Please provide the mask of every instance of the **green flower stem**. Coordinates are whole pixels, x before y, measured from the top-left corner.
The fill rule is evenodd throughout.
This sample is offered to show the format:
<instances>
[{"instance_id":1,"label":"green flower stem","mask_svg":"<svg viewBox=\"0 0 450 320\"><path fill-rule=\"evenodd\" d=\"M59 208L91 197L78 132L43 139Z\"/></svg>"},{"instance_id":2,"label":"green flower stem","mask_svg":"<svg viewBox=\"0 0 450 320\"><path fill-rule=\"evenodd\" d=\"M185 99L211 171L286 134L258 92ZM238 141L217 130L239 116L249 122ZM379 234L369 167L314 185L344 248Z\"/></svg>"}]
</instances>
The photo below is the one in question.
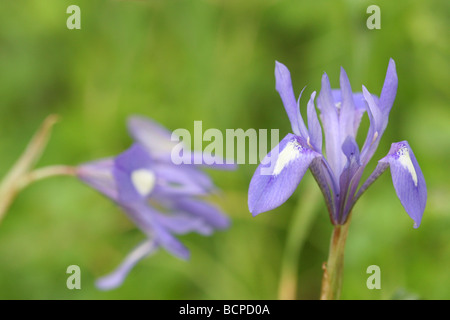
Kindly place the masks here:
<instances>
[{"instance_id":1,"label":"green flower stem","mask_svg":"<svg viewBox=\"0 0 450 320\"><path fill-rule=\"evenodd\" d=\"M320 191L315 185L314 179L309 179L305 187L305 192L302 192L294 212L288 233L282 260L281 275L278 292L278 299L283 300L295 300L297 297L298 267L301 253L304 243L310 231L312 225L317 215L317 208L320 201Z\"/></svg>"},{"instance_id":2,"label":"green flower stem","mask_svg":"<svg viewBox=\"0 0 450 320\"><path fill-rule=\"evenodd\" d=\"M344 225L340 225L334 226L331 239L328 261L323 266L324 272L322 282L322 286L320 300L339 300L341 294L344 263L344 256L345 246L349 228L351 215L350 215L347 221Z\"/></svg>"}]
</instances>

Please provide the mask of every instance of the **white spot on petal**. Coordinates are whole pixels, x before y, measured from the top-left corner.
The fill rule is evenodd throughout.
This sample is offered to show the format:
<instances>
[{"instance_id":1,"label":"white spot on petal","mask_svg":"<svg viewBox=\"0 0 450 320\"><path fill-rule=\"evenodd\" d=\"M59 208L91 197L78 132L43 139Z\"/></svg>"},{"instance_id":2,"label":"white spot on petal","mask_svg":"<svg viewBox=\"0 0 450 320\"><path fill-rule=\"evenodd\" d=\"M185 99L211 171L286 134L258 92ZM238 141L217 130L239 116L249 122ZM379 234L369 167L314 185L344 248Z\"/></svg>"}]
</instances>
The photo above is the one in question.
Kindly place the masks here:
<instances>
[{"instance_id":1,"label":"white spot on petal","mask_svg":"<svg viewBox=\"0 0 450 320\"><path fill-rule=\"evenodd\" d=\"M274 170L273 171L273 175L277 175L292 161L298 158L300 155L301 150L303 149L301 145L295 140L291 140L286 144L285 148L281 151L275 164Z\"/></svg>"},{"instance_id":2,"label":"white spot on petal","mask_svg":"<svg viewBox=\"0 0 450 320\"><path fill-rule=\"evenodd\" d=\"M131 180L134 186L140 195L145 196L149 195L152 191L155 185L155 181L156 179L154 174L152 171L145 169L140 169L133 171L131 174Z\"/></svg>"},{"instance_id":3,"label":"white spot on petal","mask_svg":"<svg viewBox=\"0 0 450 320\"><path fill-rule=\"evenodd\" d=\"M409 150L405 147L401 147L397 152L399 162L410 174L413 180L415 186L417 186L418 181L416 172L413 164L410 157Z\"/></svg>"}]
</instances>

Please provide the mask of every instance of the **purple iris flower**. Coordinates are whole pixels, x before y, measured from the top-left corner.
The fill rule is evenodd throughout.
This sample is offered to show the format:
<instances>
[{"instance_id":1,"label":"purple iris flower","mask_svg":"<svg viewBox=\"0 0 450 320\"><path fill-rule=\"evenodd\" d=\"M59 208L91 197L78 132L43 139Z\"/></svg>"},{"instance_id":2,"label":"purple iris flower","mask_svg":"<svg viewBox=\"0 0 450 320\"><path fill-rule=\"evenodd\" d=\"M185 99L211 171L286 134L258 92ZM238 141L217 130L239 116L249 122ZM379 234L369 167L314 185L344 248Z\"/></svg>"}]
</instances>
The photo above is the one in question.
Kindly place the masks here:
<instances>
[{"instance_id":1,"label":"purple iris flower","mask_svg":"<svg viewBox=\"0 0 450 320\"><path fill-rule=\"evenodd\" d=\"M131 135L137 140L129 149L113 158L109 158L84 164L77 168L77 174L80 179L112 200L125 211L127 215L146 236L146 240L141 243L129 254L121 265L113 272L97 281L97 286L102 289L111 289L121 285L128 273L138 261L154 252L161 247L177 257L184 259L189 259L189 251L174 235L195 232L204 235L209 235L216 229L226 229L229 225L229 219L215 206L203 200L201 196L209 195L216 189L209 176L194 165L174 165L170 159L172 144L170 131L150 120L140 117L131 117L128 123Z\"/></svg>"},{"instance_id":2,"label":"purple iris flower","mask_svg":"<svg viewBox=\"0 0 450 320\"><path fill-rule=\"evenodd\" d=\"M284 137L277 147L269 153L256 170L249 187L248 202L250 212L254 215L273 209L281 205L292 195L308 168L317 182L325 198L331 221L335 225L341 225L345 223L355 203L366 189L390 166L393 184L398 197L409 216L413 219L415 229L420 225L426 203L427 193L424 177L412 150L407 141L393 143L387 155L381 159L372 174L360 185L363 171L375 152L388 123L388 117L396 96L398 80L394 61L390 59L383 87L379 98L371 94L363 85L361 93L353 93L347 75L342 67L340 75L340 89L332 90L327 75L323 74L320 92L316 101L325 137L325 151L322 147L322 130L314 103L316 92L313 92L307 105L308 128L304 123L300 111L300 97L296 102L289 71L283 64L276 62L275 72L276 88L280 95L292 126L293 132ZM360 122L365 111L368 115L371 124L361 150L355 140Z\"/></svg>"}]
</instances>

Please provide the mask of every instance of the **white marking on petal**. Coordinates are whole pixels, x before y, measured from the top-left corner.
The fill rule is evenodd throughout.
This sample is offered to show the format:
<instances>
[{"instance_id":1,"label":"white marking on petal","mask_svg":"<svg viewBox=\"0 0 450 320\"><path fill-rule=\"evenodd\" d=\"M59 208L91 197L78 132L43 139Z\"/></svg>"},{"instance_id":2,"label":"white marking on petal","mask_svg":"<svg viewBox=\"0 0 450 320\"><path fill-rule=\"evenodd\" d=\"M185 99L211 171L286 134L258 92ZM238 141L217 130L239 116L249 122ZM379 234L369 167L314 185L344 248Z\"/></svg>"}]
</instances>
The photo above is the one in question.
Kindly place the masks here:
<instances>
[{"instance_id":1,"label":"white marking on petal","mask_svg":"<svg viewBox=\"0 0 450 320\"><path fill-rule=\"evenodd\" d=\"M409 150L405 147L401 147L397 152L399 162L410 174L413 180L415 186L417 186L418 181L416 172L413 164L410 157Z\"/></svg>"},{"instance_id":2,"label":"white marking on petal","mask_svg":"<svg viewBox=\"0 0 450 320\"><path fill-rule=\"evenodd\" d=\"M310 138L308 135L307 141L307 145L312 149L313 149L313 147L310 143Z\"/></svg>"},{"instance_id":3,"label":"white marking on petal","mask_svg":"<svg viewBox=\"0 0 450 320\"><path fill-rule=\"evenodd\" d=\"M378 135L378 131L376 131L373 136L373 138L371 144L375 143L376 139L377 139L379 134Z\"/></svg>"},{"instance_id":4,"label":"white marking on petal","mask_svg":"<svg viewBox=\"0 0 450 320\"><path fill-rule=\"evenodd\" d=\"M290 140L286 145L279 155L277 160L273 171L273 175L277 175L292 161L298 158L300 155L301 150L303 149L301 145L295 140Z\"/></svg>"},{"instance_id":5,"label":"white marking on petal","mask_svg":"<svg viewBox=\"0 0 450 320\"><path fill-rule=\"evenodd\" d=\"M145 196L149 195L153 189L155 185L155 179L156 181L155 175L152 171L145 169L140 169L133 171L131 174L131 179L134 186L140 195Z\"/></svg>"}]
</instances>

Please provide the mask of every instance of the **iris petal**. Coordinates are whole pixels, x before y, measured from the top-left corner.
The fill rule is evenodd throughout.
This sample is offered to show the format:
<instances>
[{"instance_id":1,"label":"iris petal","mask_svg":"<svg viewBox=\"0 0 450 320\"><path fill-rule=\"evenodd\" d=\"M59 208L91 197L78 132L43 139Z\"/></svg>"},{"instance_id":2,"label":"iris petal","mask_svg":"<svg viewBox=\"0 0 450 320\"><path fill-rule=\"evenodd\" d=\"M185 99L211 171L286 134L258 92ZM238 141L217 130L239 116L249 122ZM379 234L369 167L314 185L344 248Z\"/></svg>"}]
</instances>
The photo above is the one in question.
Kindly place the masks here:
<instances>
[{"instance_id":1,"label":"iris petal","mask_svg":"<svg viewBox=\"0 0 450 320\"><path fill-rule=\"evenodd\" d=\"M275 74L276 82L276 88L281 98L292 126L293 133L300 136L307 137L307 131L304 123L300 113L299 107L296 101L292 85L290 73L286 66L276 60Z\"/></svg>"},{"instance_id":2,"label":"iris petal","mask_svg":"<svg viewBox=\"0 0 450 320\"><path fill-rule=\"evenodd\" d=\"M139 116L132 116L128 118L127 123L128 129L130 134L134 140L144 146L152 155L154 157L159 159L170 160L171 150L179 143L171 140L172 134L169 130L148 118Z\"/></svg>"},{"instance_id":3,"label":"iris petal","mask_svg":"<svg viewBox=\"0 0 450 320\"><path fill-rule=\"evenodd\" d=\"M395 63L393 59L390 59L385 79L382 90L380 96L380 105L382 110L385 115L389 114L394 102L396 95L398 83L398 78L397 76Z\"/></svg>"},{"instance_id":4,"label":"iris petal","mask_svg":"<svg viewBox=\"0 0 450 320\"><path fill-rule=\"evenodd\" d=\"M325 72L322 77L321 90L318 97L317 104L318 102L318 107L321 113L321 117L324 129L326 143L325 145L327 160L335 176L339 175L342 168L342 162L345 161L345 157L342 153L341 148L341 140L339 126L339 121L337 109L333 99L332 92L327 74Z\"/></svg>"},{"instance_id":5,"label":"iris petal","mask_svg":"<svg viewBox=\"0 0 450 320\"><path fill-rule=\"evenodd\" d=\"M427 192L425 180L420 167L407 141L401 141L403 142L393 143L387 156L379 161L383 163L388 163L390 167L393 184L399 199L408 214L415 222L414 228L419 227L426 204L427 196Z\"/></svg>"},{"instance_id":6,"label":"iris petal","mask_svg":"<svg viewBox=\"0 0 450 320\"><path fill-rule=\"evenodd\" d=\"M292 195L308 168L313 159L322 156L310 148L304 138L289 133L280 143L276 148L269 153L258 167L250 183L248 202L250 212L254 215L273 209L281 205Z\"/></svg>"},{"instance_id":7,"label":"iris petal","mask_svg":"<svg viewBox=\"0 0 450 320\"><path fill-rule=\"evenodd\" d=\"M109 274L100 278L96 281L96 285L99 289L104 290L110 290L119 287L123 282L128 274L135 265L142 259L153 253L153 252L157 250L157 247L154 242L150 240L146 240L137 246L125 259L119 266L116 270Z\"/></svg>"},{"instance_id":8,"label":"iris petal","mask_svg":"<svg viewBox=\"0 0 450 320\"><path fill-rule=\"evenodd\" d=\"M314 101L316 94L315 90L311 95L310 99L307 106L308 128L309 135L311 139L311 142L315 149L320 152L322 151L322 131L315 107Z\"/></svg>"},{"instance_id":9,"label":"iris petal","mask_svg":"<svg viewBox=\"0 0 450 320\"><path fill-rule=\"evenodd\" d=\"M176 209L190 214L201 218L208 224L218 229L224 229L230 226L230 221L228 217L220 210L215 206L204 201L201 201L194 198L183 197L179 197L174 200Z\"/></svg>"},{"instance_id":10,"label":"iris petal","mask_svg":"<svg viewBox=\"0 0 450 320\"><path fill-rule=\"evenodd\" d=\"M91 162L81 165L77 169L77 174L78 178L87 184L103 194L108 197L116 201L118 200L118 188L115 180L113 174L114 163L114 159L110 158L108 159L100 160Z\"/></svg>"}]
</instances>

